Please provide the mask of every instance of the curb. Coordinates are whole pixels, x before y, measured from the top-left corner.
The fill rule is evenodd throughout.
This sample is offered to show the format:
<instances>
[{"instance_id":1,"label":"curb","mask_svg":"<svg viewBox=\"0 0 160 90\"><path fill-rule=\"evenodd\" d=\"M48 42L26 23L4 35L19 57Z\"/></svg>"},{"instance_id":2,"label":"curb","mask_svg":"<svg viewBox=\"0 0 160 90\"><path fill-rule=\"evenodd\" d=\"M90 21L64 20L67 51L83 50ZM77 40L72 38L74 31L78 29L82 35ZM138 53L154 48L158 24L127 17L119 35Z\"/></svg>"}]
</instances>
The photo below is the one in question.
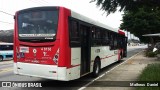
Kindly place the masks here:
<instances>
[{"instance_id":1,"label":"curb","mask_svg":"<svg viewBox=\"0 0 160 90\"><path fill-rule=\"evenodd\" d=\"M102 77L108 73L115 69L121 65L125 64L125 63L133 58L139 54L145 51L143 50L139 52L134 55L123 62L114 67L108 71L96 78L82 87L77 90L83 90L84 89L95 81Z\"/></svg>"}]
</instances>

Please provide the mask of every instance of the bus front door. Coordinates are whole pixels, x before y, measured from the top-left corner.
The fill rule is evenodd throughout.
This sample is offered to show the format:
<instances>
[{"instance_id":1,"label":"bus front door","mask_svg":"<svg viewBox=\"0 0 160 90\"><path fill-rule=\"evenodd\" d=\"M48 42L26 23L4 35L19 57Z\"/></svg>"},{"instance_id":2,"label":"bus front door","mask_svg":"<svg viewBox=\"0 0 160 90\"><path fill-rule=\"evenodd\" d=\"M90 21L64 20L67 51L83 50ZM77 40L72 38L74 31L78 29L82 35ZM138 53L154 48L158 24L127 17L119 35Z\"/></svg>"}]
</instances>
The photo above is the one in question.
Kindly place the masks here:
<instances>
[{"instance_id":1,"label":"bus front door","mask_svg":"<svg viewBox=\"0 0 160 90\"><path fill-rule=\"evenodd\" d=\"M90 41L91 41L90 38L90 27L84 25L80 25L81 37L81 76L86 74L90 72L90 60L91 52L90 54L91 48L90 44L91 46Z\"/></svg>"}]
</instances>

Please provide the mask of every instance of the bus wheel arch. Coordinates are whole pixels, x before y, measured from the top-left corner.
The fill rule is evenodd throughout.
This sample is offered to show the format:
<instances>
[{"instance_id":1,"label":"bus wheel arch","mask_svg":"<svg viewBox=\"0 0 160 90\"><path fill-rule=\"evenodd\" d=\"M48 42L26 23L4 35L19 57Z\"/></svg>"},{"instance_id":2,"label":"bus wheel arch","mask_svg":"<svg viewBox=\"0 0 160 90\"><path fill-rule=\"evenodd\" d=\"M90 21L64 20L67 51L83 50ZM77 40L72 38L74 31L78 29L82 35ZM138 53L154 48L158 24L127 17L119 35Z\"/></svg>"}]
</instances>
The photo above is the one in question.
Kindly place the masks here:
<instances>
[{"instance_id":1,"label":"bus wheel arch","mask_svg":"<svg viewBox=\"0 0 160 90\"><path fill-rule=\"evenodd\" d=\"M3 57L4 56L0 55L0 61L3 61Z\"/></svg>"},{"instance_id":2,"label":"bus wheel arch","mask_svg":"<svg viewBox=\"0 0 160 90\"><path fill-rule=\"evenodd\" d=\"M94 61L93 68L92 76L95 77L97 77L99 74L101 67L101 63L100 58L101 57L97 56Z\"/></svg>"}]
</instances>

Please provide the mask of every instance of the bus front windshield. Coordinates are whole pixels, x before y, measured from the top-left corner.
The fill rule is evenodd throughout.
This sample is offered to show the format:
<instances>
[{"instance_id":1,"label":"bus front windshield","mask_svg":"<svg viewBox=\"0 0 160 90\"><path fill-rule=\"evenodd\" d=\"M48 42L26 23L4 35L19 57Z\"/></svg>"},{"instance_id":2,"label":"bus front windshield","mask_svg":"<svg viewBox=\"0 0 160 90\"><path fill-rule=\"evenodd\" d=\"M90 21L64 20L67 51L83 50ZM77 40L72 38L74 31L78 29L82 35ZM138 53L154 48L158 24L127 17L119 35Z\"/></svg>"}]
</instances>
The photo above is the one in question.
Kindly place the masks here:
<instances>
[{"instance_id":1,"label":"bus front windshield","mask_svg":"<svg viewBox=\"0 0 160 90\"><path fill-rule=\"evenodd\" d=\"M38 10L39 11L26 11L18 14L18 26L19 40L24 41L51 41L55 40L56 32L57 32L58 20L58 10L49 11L47 10L42 11Z\"/></svg>"}]
</instances>

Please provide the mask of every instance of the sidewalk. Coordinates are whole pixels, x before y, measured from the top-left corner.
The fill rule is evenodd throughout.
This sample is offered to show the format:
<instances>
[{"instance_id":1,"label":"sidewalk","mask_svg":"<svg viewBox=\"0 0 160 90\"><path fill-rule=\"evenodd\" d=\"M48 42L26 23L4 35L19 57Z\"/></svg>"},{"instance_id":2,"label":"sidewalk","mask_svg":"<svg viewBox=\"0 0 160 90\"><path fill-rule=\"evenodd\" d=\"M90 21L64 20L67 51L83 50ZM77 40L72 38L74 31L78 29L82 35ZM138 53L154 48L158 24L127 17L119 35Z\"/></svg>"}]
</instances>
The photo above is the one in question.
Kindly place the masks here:
<instances>
[{"instance_id":1,"label":"sidewalk","mask_svg":"<svg viewBox=\"0 0 160 90\"><path fill-rule=\"evenodd\" d=\"M150 58L144 57L144 52L142 52L140 53L134 57L129 60L118 67L114 69L96 81L137 81L138 76L140 75L142 71L147 65L147 64L156 63L160 63L160 60L158 60L155 58ZM83 90L133 90L136 88L134 87L92 87L88 86ZM91 85L92 86L94 86L94 83L96 86L96 83L93 82Z\"/></svg>"}]
</instances>

